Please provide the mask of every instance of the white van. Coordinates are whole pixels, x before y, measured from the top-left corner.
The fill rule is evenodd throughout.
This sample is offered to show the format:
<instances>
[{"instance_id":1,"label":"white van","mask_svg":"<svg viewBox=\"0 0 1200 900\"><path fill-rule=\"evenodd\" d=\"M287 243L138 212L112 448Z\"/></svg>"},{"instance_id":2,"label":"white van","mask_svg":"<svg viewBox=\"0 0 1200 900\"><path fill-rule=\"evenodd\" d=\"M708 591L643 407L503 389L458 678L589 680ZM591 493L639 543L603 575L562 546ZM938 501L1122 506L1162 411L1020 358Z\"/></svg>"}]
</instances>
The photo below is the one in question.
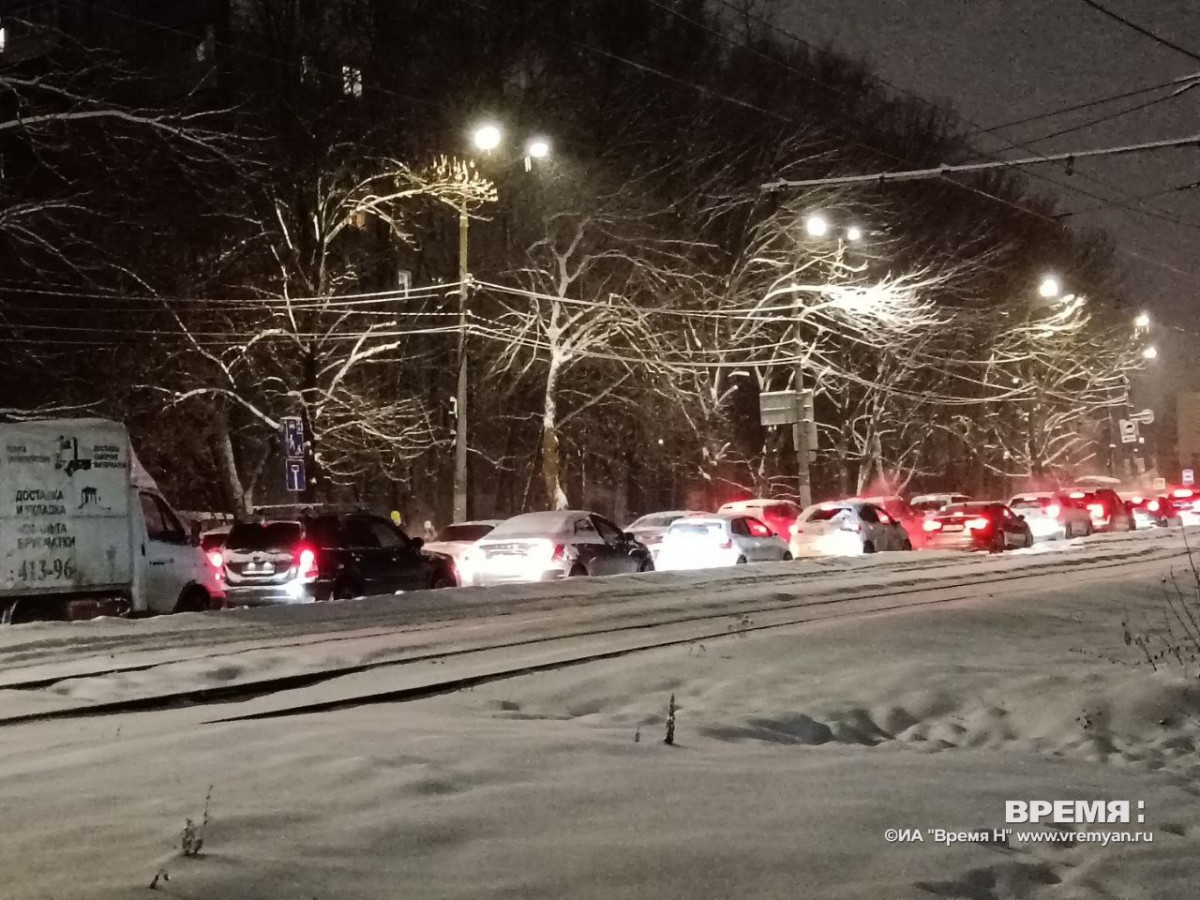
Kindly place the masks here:
<instances>
[{"instance_id":1,"label":"white van","mask_svg":"<svg viewBox=\"0 0 1200 900\"><path fill-rule=\"evenodd\" d=\"M12 623L46 619L68 620L113 615L200 611L221 606L224 596L220 570L208 561L196 536L190 535L135 457L124 425L99 418L0 423L0 623Z\"/></svg>"}]
</instances>

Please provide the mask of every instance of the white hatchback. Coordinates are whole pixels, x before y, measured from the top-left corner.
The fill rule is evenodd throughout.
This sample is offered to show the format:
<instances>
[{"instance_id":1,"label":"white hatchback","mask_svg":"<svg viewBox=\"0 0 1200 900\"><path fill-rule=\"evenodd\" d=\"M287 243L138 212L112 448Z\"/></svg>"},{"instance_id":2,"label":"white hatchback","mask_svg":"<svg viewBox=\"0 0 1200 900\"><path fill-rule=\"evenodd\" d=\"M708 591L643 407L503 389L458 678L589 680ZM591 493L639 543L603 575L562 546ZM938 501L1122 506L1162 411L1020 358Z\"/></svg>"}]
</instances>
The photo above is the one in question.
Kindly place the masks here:
<instances>
[{"instance_id":1,"label":"white hatchback","mask_svg":"<svg viewBox=\"0 0 1200 900\"><path fill-rule=\"evenodd\" d=\"M902 525L884 511L869 503L858 501L842 501L818 504L808 508L803 512L793 528L790 546L793 556L846 556L867 554L882 551L912 550L911 540Z\"/></svg>"},{"instance_id":2,"label":"white hatchback","mask_svg":"<svg viewBox=\"0 0 1200 900\"><path fill-rule=\"evenodd\" d=\"M656 561L657 571L686 570L730 566L759 561L775 561L790 560L792 556L786 543L761 521L751 516L719 513L680 518L671 524L662 539Z\"/></svg>"},{"instance_id":3,"label":"white hatchback","mask_svg":"<svg viewBox=\"0 0 1200 900\"><path fill-rule=\"evenodd\" d=\"M1061 540L1093 534L1093 524L1087 509L1054 492L1036 491L1015 495L1008 503L1009 508L1025 519L1035 540Z\"/></svg>"}]
</instances>

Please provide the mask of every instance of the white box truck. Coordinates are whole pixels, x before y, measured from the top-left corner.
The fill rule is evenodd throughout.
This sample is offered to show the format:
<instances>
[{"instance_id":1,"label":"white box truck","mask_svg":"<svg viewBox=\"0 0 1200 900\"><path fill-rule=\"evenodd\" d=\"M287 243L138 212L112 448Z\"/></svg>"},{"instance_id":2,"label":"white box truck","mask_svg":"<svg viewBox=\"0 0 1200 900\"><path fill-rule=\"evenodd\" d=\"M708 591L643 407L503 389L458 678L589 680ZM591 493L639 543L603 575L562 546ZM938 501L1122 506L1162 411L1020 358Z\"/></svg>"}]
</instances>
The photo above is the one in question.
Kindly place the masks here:
<instances>
[{"instance_id":1,"label":"white box truck","mask_svg":"<svg viewBox=\"0 0 1200 900\"><path fill-rule=\"evenodd\" d=\"M219 567L214 567L136 459L124 425L99 418L0 423L0 624L47 619L67 620L112 615L200 611L221 606L224 596Z\"/></svg>"}]
</instances>

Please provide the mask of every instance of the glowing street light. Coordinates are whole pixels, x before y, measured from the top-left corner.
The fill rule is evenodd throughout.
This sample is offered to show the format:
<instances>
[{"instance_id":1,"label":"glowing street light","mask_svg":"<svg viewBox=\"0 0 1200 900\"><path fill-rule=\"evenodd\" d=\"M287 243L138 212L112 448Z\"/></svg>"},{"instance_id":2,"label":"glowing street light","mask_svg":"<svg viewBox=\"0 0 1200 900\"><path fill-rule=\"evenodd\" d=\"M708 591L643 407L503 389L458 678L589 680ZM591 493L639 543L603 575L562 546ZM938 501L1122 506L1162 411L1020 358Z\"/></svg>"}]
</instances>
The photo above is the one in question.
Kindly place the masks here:
<instances>
[{"instance_id":1,"label":"glowing street light","mask_svg":"<svg viewBox=\"0 0 1200 900\"><path fill-rule=\"evenodd\" d=\"M1062 288L1059 279L1051 275L1047 275L1041 281L1038 288L1038 292L1041 297L1048 299L1056 298L1061 294Z\"/></svg>"},{"instance_id":2,"label":"glowing street light","mask_svg":"<svg viewBox=\"0 0 1200 900\"><path fill-rule=\"evenodd\" d=\"M860 241L863 239L864 235L862 228L856 225L851 225L846 232L846 239L850 242L855 243Z\"/></svg>"},{"instance_id":3,"label":"glowing street light","mask_svg":"<svg viewBox=\"0 0 1200 900\"><path fill-rule=\"evenodd\" d=\"M502 132L498 126L489 123L477 127L472 134L472 141L476 149L487 152L496 149L502 141Z\"/></svg>"},{"instance_id":4,"label":"glowing street light","mask_svg":"<svg viewBox=\"0 0 1200 900\"><path fill-rule=\"evenodd\" d=\"M808 217L805 222L805 227L808 234L812 237L823 237L829 232L829 223L827 219L819 214L813 214Z\"/></svg>"},{"instance_id":5,"label":"glowing street light","mask_svg":"<svg viewBox=\"0 0 1200 900\"><path fill-rule=\"evenodd\" d=\"M535 159L544 159L550 154L550 145L547 139L541 138L532 138L527 145L527 155Z\"/></svg>"},{"instance_id":6,"label":"glowing street light","mask_svg":"<svg viewBox=\"0 0 1200 900\"><path fill-rule=\"evenodd\" d=\"M1152 346L1147 346L1142 352L1143 359L1152 360L1157 358L1158 354L1156 347Z\"/></svg>"},{"instance_id":7,"label":"glowing street light","mask_svg":"<svg viewBox=\"0 0 1200 900\"><path fill-rule=\"evenodd\" d=\"M1146 313L1142 312L1134 320L1135 327L1140 330L1145 330L1149 329L1151 322L1150 316Z\"/></svg>"}]
</instances>

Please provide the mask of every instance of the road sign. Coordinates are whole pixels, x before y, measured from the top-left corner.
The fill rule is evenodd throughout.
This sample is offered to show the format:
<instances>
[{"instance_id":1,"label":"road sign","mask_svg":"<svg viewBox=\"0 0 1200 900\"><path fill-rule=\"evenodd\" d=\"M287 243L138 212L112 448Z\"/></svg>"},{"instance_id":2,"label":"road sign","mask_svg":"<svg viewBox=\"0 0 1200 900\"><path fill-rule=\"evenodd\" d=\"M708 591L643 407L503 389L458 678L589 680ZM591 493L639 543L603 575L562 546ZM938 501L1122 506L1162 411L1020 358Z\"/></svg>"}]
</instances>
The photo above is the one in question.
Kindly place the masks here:
<instances>
[{"instance_id":1,"label":"road sign","mask_svg":"<svg viewBox=\"0 0 1200 900\"><path fill-rule=\"evenodd\" d=\"M800 392L792 391L767 392L760 394L760 424L768 427L790 425L800 422L814 422L814 406L813 391L805 390Z\"/></svg>"},{"instance_id":2,"label":"road sign","mask_svg":"<svg viewBox=\"0 0 1200 900\"><path fill-rule=\"evenodd\" d=\"M1134 422L1144 425L1150 425L1154 423L1155 419L1154 413L1152 409L1147 408L1130 415L1129 419Z\"/></svg>"},{"instance_id":3,"label":"road sign","mask_svg":"<svg viewBox=\"0 0 1200 900\"><path fill-rule=\"evenodd\" d=\"M1153 478L1152 487L1154 491L1165 491L1167 484L1166 479L1162 477Z\"/></svg>"},{"instance_id":4,"label":"road sign","mask_svg":"<svg viewBox=\"0 0 1200 900\"><path fill-rule=\"evenodd\" d=\"M303 459L290 459L285 462L285 478L287 486L287 490L293 492L300 492L304 491L306 484L305 466Z\"/></svg>"},{"instance_id":5,"label":"road sign","mask_svg":"<svg viewBox=\"0 0 1200 900\"><path fill-rule=\"evenodd\" d=\"M1182 470L1182 482L1184 485L1191 486L1195 484L1195 471L1191 468Z\"/></svg>"},{"instance_id":6,"label":"road sign","mask_svg":"<svg viewBox=\"0 0 1200 900\"><path fill-rule=\"evenodd\" d=\"M1119 427L1122 443L1136 443L1139 436L1138 422L1125 419L1119 420Z\"/></svg>"},{"instance_id":7,"label":"road sign","mask_svg":"<svg viewBox=\"0 0 1200 900\"><path fill-rule=\"evenodd\" d=\"M288 459L303 459L305 455L305 437L303 423L301 417L284 417L282 420L283 424L286 455Z\"/></svg>"},{"instance_id":8,"label":"road sign","mask_svg":"<svg viewBox=\"0 0 1200 900\"><path fill-rule=\"evenodd\" d=\"M780 391L760 393L760 424L768 427L794 424L800 420L800 407L798 395L793 391Z\"/></svg>"}]
</instances>

